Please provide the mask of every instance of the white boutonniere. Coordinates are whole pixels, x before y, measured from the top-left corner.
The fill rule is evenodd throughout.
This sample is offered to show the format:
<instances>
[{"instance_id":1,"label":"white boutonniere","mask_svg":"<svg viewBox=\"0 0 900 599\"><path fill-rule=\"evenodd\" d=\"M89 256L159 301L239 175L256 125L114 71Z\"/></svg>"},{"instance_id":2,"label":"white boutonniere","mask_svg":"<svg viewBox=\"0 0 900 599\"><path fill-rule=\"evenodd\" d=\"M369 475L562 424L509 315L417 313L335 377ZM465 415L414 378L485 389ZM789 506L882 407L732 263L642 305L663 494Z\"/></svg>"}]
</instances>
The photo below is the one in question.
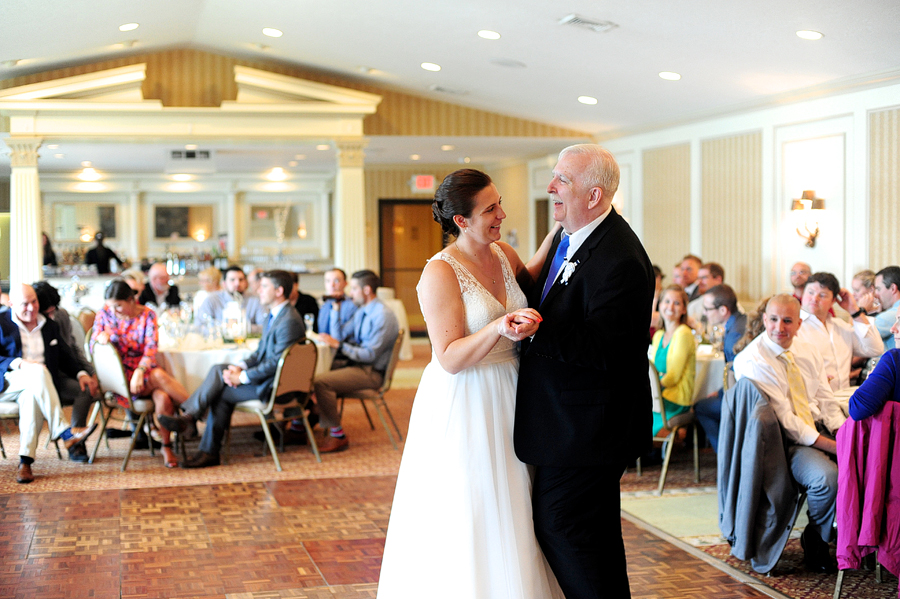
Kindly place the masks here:
<instances>
[{"instance_id":1,"label":"white boutonniere","mask_svg":"<svg viewBox=\"0 0 900 599\"><path fill-rule=\"evenodd\" d=\"M580 264L580 260L575 262L568 262L564 267L562 275L560 280L562 285L567 285L569 280L574 272L576 267Z\"/></svg>"}]
</instances>

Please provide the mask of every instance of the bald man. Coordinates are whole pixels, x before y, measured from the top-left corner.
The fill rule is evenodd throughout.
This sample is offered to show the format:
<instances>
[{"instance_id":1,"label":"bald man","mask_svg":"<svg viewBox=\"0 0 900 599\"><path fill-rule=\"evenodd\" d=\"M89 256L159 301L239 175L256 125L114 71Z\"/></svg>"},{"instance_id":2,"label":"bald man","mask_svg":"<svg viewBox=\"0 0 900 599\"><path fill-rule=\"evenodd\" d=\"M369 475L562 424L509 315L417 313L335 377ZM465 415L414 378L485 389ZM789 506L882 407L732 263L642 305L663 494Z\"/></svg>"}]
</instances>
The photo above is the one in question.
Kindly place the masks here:
<instances>
[{"instance_id":1,"label":"bald man","mask_svg":"<svg viewBox=\"0 0 900 599\"><path fill-rule=\"evenodd\" d=\"M165 264L159 263L154 263L150 268L148 272L148 283L140 294L138 301L142 304L154 303L156 306L160 306L164 303L170 306L176 306L180 304L180 298L178 286L169 284L169 276Z\"/></svg>"},{"instance_id":2,"label":"bald man","mask_svg":"<svg viewBox=\"0 0 900 599\"><path fill-rule=\"evenodd\" d=\"M825 370L823 359L816 347L797 338L798 329L805 323L800 319L800 303L788 293L771 297L766 306L764 316L765 331L734 358L734 371L737 379L750 378L768 398L789 444L787 449L790 468L794 480L807 491L809 522L801 538L807 570L818 572L834 572L837 568L826 543L831 540L836 508L836 497L838 477L837 465L828 457L836 454L836 444L833 436L846 419L833 395Z\"/></svg>"},{"instance_id":3,"label":"bald man","mask_svg":"<svg viewBox=\"0 0 900 599\"><path fill-rule=\"evenodd\" d=\"M789 274L791 283L793 287L793 296L800 302L802 302L804 292L807 281L812 273L811 266L804 262L797 262L792 266Z\"/></svg>"},{"instance_id":4,"label":"bald man","mask_svg":"<svg viewBox=\"0 0 900 599\"><path fill-rule=\"evenodd\" d=\"M4 389L1 397L5 401L15 401L19 404L20 458L16 480L20 483L31 483L34 479L31 466L34 462L39 434L46 418L52 439L62 439L73 461L88 461L84 443L87 438L96 428L96 424L77 433L73 431L63 414L56 388L55 380L63 374L86 383L87 373L78 371L78 362L73 352L65 342L56 323L40 314L37 296L31 285L13 286L10 293L12 309L0 314L0 369L4 374Z\"/></svg>"}]
</instances>

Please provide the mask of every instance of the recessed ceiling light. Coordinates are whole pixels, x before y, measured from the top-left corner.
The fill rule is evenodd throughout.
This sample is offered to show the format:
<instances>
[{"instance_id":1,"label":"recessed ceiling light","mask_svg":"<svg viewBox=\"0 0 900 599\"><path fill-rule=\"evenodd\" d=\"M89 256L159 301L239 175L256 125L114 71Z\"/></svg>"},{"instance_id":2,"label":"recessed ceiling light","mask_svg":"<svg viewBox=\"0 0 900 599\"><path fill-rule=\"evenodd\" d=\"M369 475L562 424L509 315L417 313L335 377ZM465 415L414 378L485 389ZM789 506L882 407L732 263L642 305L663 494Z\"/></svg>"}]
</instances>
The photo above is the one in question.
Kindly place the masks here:
<instances>
[{"instance_id":1,"label":"recessed ceiling light","mask_svg":"<svg viewBox=\"0 0 900 599\"><path fill-rule=\"evenodd\" d=\"M417 161L421 159L420 155L416 154L411 154L409 158L411 159L409 160Z\"/></svg>"},{"instance_id":2,"label":"recessed ceiling light","mask_svg":"<svg viewBox=\"0 0 900 599\"><path fill-rule=\"evenodd\" d=\"M139 27L139 23L127 23L119 26L119 31L124 32L131 31L136 29Z\"/></svg>"},{"instance_id":3,"label":"recessed ceiling light","mask_svg":"<svg viewBox=\"0 0 900 599\"><path fill-rule=\"evenodd\" d=\"M491 40L495 40L500 39L501 35L495 31L487 30L480 30L477 34L480 38Z\"/></svg>"},{"instance_id":4,"label":"recessed ceiling light","mask_svg":"<svg viewBox=\"0 0 900 599\"><path fill-rule=\"evenodd\" d=\"M802 39L807 40L818 40L824 37L822 33L817 31L809 30L801 30L796 32L796 35Z\"/></svg>"},{"instance_id":5,"label":"recessed ceiling light","mask_svg":"<svg viewBox=\"0 0 900 599\"><path fill-rule=\"evenodd\" d=\"M65 155L60 153L56 153L58 154L54 154L54 157L58 159L64 158Z\"/></svg>"},{"instance_id":6,"label":"recessed ceiling light","mask_svg":"<svg viewBox=\"0 0 900 599\"><path fill-rule=\"evenodd\" d=\"M193 175L189 174L175 174L171 176L172 180L180 182L185 182L193 180Z\"/></svg>"},{"instance_id":7,"label":"recessed ceiling light","mask_svg":"<svg viewBox=\"0 0 900 599\"><path fill-rule=\"evenodd\" d=\"M82 161L81 164L82 167L90 167L92 166L92 162L90 161Z\"/></svg>"},{"instance_id":8,"label":"recessed ceiling light","mask_svg":"<svg viewBox=\"0 0 900 599\"><path fill-rule=\"evenodd\" d=\"M49 149L58 149L60 145L56 144L51 144L46 147Z\"/></svg>"},{"instance_id":9,"label":"recessed ceiling light","mask_svg":"<svg viewBox=\"0 0 900 599\"><path fill-rule=\"evenodd\" d=\"M463 158L463 162L467 164L471 162L471 161L470 157L467 156Z\"/></svg>"},{"instance_id":10,"label":"recessed ceiling light","mask_svg":"<svg viewBox=\"0 0 900 599\"><path fill-rule=\"evenodd\" d=\"M330 149L330 145L328 144L320 144L316 146L316 149L320 151L325 151Z\"/></svg>"},{"instance_id":11,"label":"recessed ceiling light","mask_svg":"<svg viewBox=\"0 0 900 599\"><path fill-rule=\"evenodd\" d=\"M277 38L281 37L283 34L283 32L277 29L273 28L263 28L262 33L268 37Z\"/></svg>"},{"instance_id":12,"label":"recessed ceiling light","mask_svg":"<svg viewBox=\"0 0 900 599\"><path fill-rule=\"evenodd\" d=\"M78 178L83 181L95 181L100 180L101 176L96 170L91 167L85 167L81 173L79 173Z\"/></svg>"},{"instance_id":13,"label":"recessed ceiling light","mask_svg":"<svg viewBox=\"0 0 900 599\"><path fill-rule=\"evenodd\" d=\"M596 105L598 102L597 98L592 97L588 96L580 96L577 98L580 103L588 105Z\"/></svg>"},{"instance_id":14,"label":"recessed ceiling light","mask_svg":"<svg viewBox=\"0 0 900 599\"><path fill-rule=\"evenodd\" d=\"M298 161L294 160L295 161L289 161L288 164L291 167L295 167L299 164Z\"/></svg>"},{"instance_id":15,"label":"recessed ceiling light","mask_svg":"<svg viewBox=\"0 0 900 599\"><path fill-rule=\"evenodd\" d=\"M302 160L306 159L306 155L302 154L296 154L294 158L297 160Z\"/></svg>"},{"instance_id":16,"label":"recessed ceiling light","mask_svg":"<svg viewBox=\"0 0 900 599\"><path fill-rule=\"evenodd\" d=\"M435 72L441 71L441 66L434 63L424 62L419 66L425 70Z\"/></svg>"},{"instance_id":17,"label":"recessed ceiling light","mask_svg":"<svg viewBox=\"0 0 900 599\"><path fill-rule=\"evenodd\" d=\"M446 144L441 146L441 150L444 151L451 151L455 149L455 146L453 145Z\"/></svg>"},{"instance_id":18,"label":"recessed ceiling light","mask_svg":"<svg viewBox=\"0 0 900 599\"><path fill-rule=\"evenodd\" d=\"M288 176L282 167L274 167L266 176L267 179L271 181L284 181Z\"/></svg>"},{"instance_id":19,"label":"recessed ceiling light","mask_svg":"<svg viewBox=\"0 0 900 599\"><path fill-rule=\"evenodd\" d=\"M198 149L198 145L196 144L186 144L185 147L186 150L196 150Z\"/></svg>"},{"instance_id":20,"label":"recessed ceiling light","mask_svg":"<svg viewBox=\"0 0 900 599\"><path fill-rule=\"evenodd\" d=\"M670 81L677 81L681 79L681 75L679 73L664 71L658 74L660 78Z\"/></svg>"}]
</instances>

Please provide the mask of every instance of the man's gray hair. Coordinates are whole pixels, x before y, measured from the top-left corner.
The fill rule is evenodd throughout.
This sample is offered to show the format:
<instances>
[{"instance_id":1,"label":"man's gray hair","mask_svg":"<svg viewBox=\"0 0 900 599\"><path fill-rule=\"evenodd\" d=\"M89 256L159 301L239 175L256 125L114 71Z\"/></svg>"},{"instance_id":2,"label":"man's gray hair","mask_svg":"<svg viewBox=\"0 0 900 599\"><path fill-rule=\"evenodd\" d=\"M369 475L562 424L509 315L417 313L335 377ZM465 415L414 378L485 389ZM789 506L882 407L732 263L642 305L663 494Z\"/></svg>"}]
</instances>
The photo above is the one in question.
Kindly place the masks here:
<instances>
[{"instance_id":1,"label":"man's gray hair","mask_svg":"<svg viewBox=\"0 0 900 599\"><path fill-rule=\"evenodd\" d=\"M611 152L596 144L577 144L565 148L560 152L559 159L568 154L587 156L591 159L588 170L583 173L583 184L588 188L598 187L602 189L605 196L611 201L618 189L620 173L619 167Z\"/></svg>"}]
</instances>

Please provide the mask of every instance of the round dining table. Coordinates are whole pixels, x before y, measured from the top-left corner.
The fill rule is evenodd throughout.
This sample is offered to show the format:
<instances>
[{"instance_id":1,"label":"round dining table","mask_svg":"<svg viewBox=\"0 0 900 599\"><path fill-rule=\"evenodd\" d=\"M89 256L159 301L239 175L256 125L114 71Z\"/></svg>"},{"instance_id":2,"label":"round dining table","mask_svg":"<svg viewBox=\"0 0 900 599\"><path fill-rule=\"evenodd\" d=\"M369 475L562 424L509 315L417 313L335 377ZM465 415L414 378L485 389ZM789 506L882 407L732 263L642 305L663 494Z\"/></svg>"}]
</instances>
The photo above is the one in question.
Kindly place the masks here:
<instances>
[{"instance_id":1,"label":"round dining table","mask_svg":"<svg viewBox=\"0 0 900 599\"><path fill-rule=\"evenodd\" d=\"M724 355L720 352L715 352L710 345L703 344L698 346L696 354L696 367L693 404L723 389L725 361Z\"/></svg>"}]
</instances>

